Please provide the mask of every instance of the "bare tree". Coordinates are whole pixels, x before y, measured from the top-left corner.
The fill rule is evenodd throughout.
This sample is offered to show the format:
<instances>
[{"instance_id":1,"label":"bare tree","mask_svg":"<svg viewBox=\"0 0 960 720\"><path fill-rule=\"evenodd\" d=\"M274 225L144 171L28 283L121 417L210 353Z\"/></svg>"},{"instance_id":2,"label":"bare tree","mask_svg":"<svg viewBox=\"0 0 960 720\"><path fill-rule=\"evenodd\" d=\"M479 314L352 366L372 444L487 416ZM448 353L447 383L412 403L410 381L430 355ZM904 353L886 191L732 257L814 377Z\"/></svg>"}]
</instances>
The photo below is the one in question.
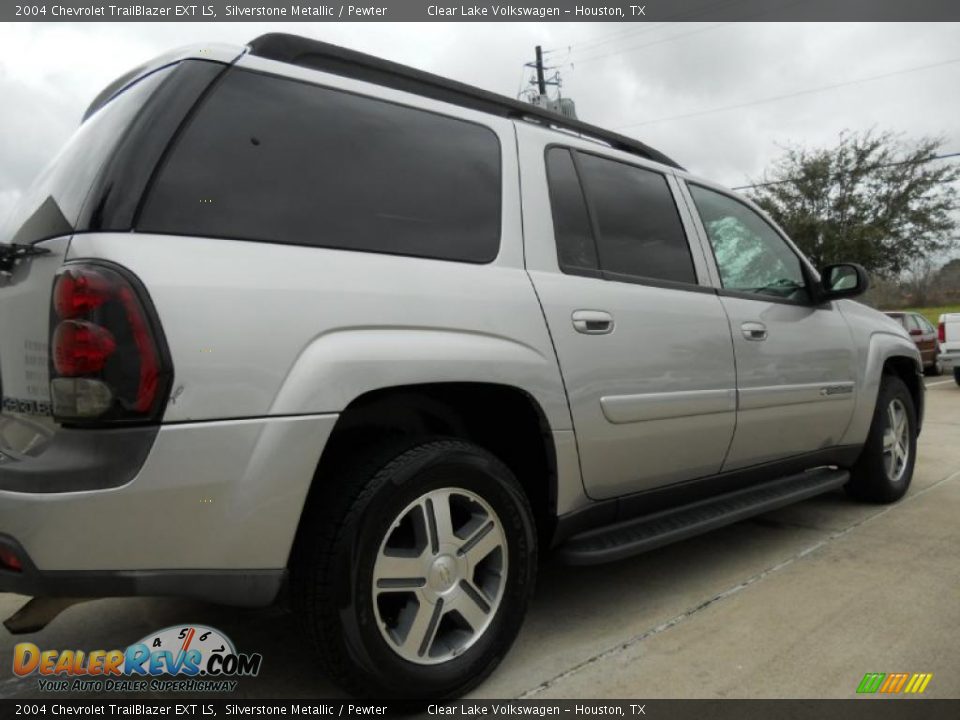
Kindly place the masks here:
<instances>
[{"instance_id":1,"label":"bare tree","mask_svg":"<svg viewBox=\"0 0 960 720\"><path fill-rule=\"evenodd\" d=\"M938 288L943 295L947 297L952 301L960 298L960 257L947 262L938 272L937 277Z\"/></svg>"},{"instance_id":2,"label":"bare tree","mask_svg":"<svg viewBox=\"0 0 960 720\"><path fill-rule=\"evenodd\" d=\"M918 256L909 262L907 268L903 274L902 285L908 296L910 304L914 306L925 306L931 304L935 304L939 301L938 268L935 262L928 257Z\"/></svg>"},{"instance_id":3,"label":"bare tree","mask_svg":"<svg viewBox=\"0 0 960 720\"><path fill-rule=\"evenodd\" d=\"M892 279L877 276L871 279L869 290L861 299L866 304L879 310L893 310L906 307L907 303L905 295L905 290L900 283Z\"/></svg>"}]
</instances>

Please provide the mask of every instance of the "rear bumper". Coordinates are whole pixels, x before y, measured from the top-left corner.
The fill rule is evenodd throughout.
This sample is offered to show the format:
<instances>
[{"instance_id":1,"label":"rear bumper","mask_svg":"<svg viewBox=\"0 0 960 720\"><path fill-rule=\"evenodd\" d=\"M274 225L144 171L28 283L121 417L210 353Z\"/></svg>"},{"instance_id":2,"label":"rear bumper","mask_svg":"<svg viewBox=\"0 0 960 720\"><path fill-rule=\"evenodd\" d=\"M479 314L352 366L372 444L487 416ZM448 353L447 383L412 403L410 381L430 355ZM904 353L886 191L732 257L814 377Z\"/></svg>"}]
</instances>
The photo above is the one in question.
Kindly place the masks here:
<instances>
[{"instance_id":1,"label":"rear bumper","mask_svg":"<svg viewBox=\"0 0 960 720\"><path fill-rule=\"evenodd\" d=\"M951 371L956 368L960 367L960 350L951 350L949 351L942 351L938 357L942 369L947 372Z\"/></svg>"},{"instance_id":2,"label":"rear bumper","mask_svg":"<svg viewBox=\"0 0 960 720\"><path fill-rule=\"evenodd\" d=\"M55 472L33 472L30 481L24 479L34 458L0 465L0 541L19 554L23 571L0 570L0 590L35 596L101 597L131 595L177 595L239 605L262 605L271 602L281 585L303 504L323 449L336 420L336 414L165 425L159 428L144 460L123 485L112 486L111 478L102 478L106 487L66 490L67 479ZM14 463L18 474L17 489L11 489Z\"/></svg>"},{"instance_id":3,"label":"rear bumper","mask_svg":"<svg viewBox=\"0 0 960 720\"><path fill-rule=\"evenodd\" d=\"M65 570L43 571L36 568L29 556L14 538L0 536L0 547L16 555L23 567L17 572L0 568L0 591L35 597L98 598L102 597L165 596L187 597L217 603L250 607L268 606L277 596L285 580L285 570L183 571L139 571Z\"/></svg>"},{"instance_id":4,"label":"rear bumper","mask_svg":"<svg viewBox=\"0 0 960 720\"><path fill-rule=\"evenodd\" d=\"M57 493L104 489L124 485L132 480L145 463L159 431L159 426L98 430L58 429L43 454L18 461L0 453L0 492L7 491L29 493Z\"/></svg>"}]
</instances>

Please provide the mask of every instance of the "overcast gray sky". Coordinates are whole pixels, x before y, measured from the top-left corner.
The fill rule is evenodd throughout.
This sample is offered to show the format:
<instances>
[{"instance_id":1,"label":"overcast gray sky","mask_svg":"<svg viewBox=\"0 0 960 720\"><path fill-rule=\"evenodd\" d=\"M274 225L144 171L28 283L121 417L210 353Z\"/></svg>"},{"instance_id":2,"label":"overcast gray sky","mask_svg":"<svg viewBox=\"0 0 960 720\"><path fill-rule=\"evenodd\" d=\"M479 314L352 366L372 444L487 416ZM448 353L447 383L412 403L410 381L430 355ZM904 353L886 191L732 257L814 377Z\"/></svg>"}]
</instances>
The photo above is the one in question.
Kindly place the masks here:
<instances>
[{"instance_id":1,"label":"overcast gray sky","mask_svg":"<svg viewBox=\"0 0 960 720\"><path fill-rule=\"evenodd\" d=\"M785 142L816 146L834 144L840 131L871 129L900 131L909 136L934 135L946 137L945 151L960 151L960 23L848 23L826 24L754 23L544 23L380 24L354 23L152 23L0 24L0 221L74 129L90 100L112 79L155 55L179 45L215 41L242 44L264 32L287 31L336 43L514 97L536 44L553 51L546 58L561 69L564 94L575 99L581 119L634 136L666 153L693 171L734 187L760 176ZM796 93L792 98L755 102ZM841 83L837 88L803 92Z\"/></svg>"}]
</instances>

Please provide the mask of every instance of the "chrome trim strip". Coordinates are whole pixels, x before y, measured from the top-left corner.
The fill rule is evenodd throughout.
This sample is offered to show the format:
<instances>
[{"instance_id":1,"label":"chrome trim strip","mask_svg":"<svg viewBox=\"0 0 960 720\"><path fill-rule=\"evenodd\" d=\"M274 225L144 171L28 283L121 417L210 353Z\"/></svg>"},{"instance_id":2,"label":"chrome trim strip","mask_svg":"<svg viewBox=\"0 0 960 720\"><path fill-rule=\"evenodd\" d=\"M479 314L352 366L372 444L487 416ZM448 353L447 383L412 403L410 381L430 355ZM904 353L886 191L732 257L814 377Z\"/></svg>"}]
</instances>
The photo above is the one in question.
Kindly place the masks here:
<instances>
[{"instance_id":1,"label":"chrome trim strip","mask_svg":"<svg viewBox=\"0 0 960 720\"><path fill-rule=\"evenodd\" d=\"M828 382L743 388L739 389L739 410L748 410L825 401L852 400L855 395L855 383L851 381Z\"/></svg>"},{"instance_id":2,"label":"chrome trim strip","mask_svg":"<svg viewBox=\"0 0 960 720\"><path fill-rule=\"evenodd\" d=\"M731 412L736 411L736 390L730 389L687 391L608 396L600 398L600 402L603 413L608 421L615 424L620 424Z\"/></svg>"}]
</instances>

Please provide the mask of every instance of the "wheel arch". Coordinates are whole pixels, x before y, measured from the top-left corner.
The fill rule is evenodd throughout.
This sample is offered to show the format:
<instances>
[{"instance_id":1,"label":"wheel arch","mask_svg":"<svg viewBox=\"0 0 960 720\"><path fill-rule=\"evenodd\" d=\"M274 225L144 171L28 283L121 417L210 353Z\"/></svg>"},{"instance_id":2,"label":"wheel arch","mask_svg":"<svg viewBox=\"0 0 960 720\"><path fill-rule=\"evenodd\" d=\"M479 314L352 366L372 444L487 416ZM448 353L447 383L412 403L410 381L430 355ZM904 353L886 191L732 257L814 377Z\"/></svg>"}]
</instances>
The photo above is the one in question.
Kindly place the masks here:
<instances>
[{"instance_id":1,"label":"wheel arch","mask_svg":"<svg viewBox=\"0 0 960 720\"><path fill-rule=\"evenodd\" d=\"M304 506L323 501L325 495L335 489L337 471L354 457L384 444L393 443L398 447L411 446L423 440L440 437L454 437L472 442L494 454L511 469L524 489L534 513L538 534L544 543L553 531L557 514L559 463L554 434L543 408L530 393L516 386L484 382L443 382L388 386L369 391L353 399L341 412L320 457ZM296 538L301 536L299 523ZM306 513L300 515L301 524Z\"/></svg>"},{"instance_id":2,"label":"wheel arch","mask_svg":"<svg viewBox=\"0 0 960 720\"><path fill-rule=\"evenodd\" d=\"M881 379L884 374L891 374L901 378L910 390L917 414L918 432L922 423L924 400L924 387L922 377L922 362L916 346L907 338L892 332L878 331L870 334L867 346L861 351L859 387L853 416L840 444L862 445L866 440L873 417Z\"/></svg>"},{"instance_id":3,"label":"wheel arch","mask_svg":"<svg viewBox=\"0 0 960 720\"><path fill-rule=\"evenodd\" d=\"M884 361L882 373L895 376L902 380L910 392L916 413L917 429L918 436L922 427L925 393L925 387L923 383L923 377L922 362L918 373L915 359L901 355L894 355L889 357Z\"/></svg>"}]
</instances>

